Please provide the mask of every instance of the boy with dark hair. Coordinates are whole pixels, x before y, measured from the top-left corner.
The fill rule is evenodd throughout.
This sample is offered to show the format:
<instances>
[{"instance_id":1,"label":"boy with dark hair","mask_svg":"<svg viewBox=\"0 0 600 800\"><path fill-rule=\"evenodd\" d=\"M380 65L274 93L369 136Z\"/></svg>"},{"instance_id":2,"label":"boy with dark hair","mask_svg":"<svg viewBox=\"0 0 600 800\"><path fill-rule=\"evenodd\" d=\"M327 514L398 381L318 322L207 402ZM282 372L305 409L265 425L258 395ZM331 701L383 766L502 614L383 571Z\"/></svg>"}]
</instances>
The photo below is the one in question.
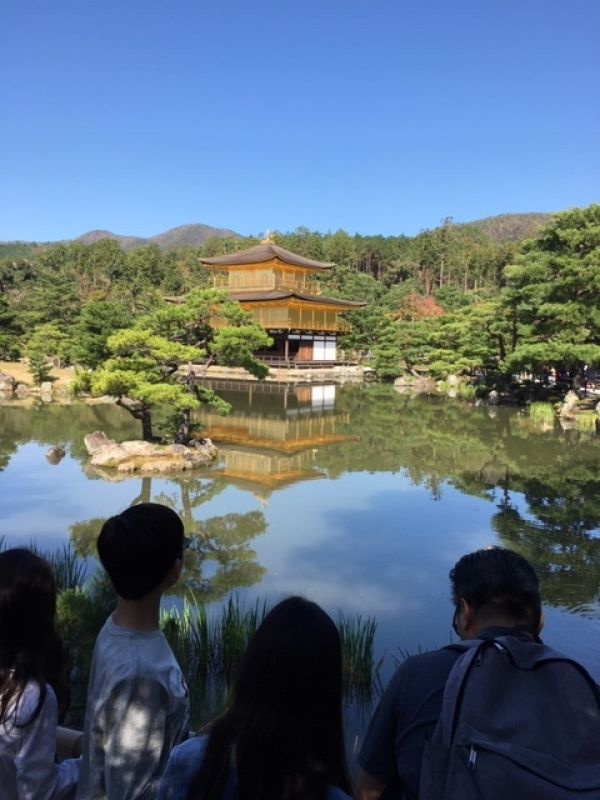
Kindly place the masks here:
<instances>
[{"instance_id":1,"label":"boy with dark hair","mask_svg":"<svg viewBox=\"0 0 600 800\"><path fill-rule=\"evenodd\" d=\"M394 674L371 720L358 760L360 768L355 791L355 800L377 800L381 797L408 800L418 798L421 766L426 739L433 731L441 712L444 687L455 662L462 654L460 650L444 648L407 658ZM451 594L455 609L453 620L454 630L462 640L494 638L505 634L537 641L543 625L538 578L532 566L520 555L501 547L490 547L463 556L450 572Z\"/></svg>"},{"instance_id":2,"label":"boy with dark hair","mask_svg":"<svg viewBox=\"0 0 600 800\"><path fill-rule=\"evenodd\" d=\"M188 693L178 664L159 626L160 603L162 596L180 577L186 543L182 521L174 511L160 504L143 503L127 509L104 523L97 544L99 557L118 594L116 609L106 622L97 639L92 661L87 699L81 775L76 800L142 800L153 796L172 747L186 735L189 713Z\"/></svg>"}]
</instances>

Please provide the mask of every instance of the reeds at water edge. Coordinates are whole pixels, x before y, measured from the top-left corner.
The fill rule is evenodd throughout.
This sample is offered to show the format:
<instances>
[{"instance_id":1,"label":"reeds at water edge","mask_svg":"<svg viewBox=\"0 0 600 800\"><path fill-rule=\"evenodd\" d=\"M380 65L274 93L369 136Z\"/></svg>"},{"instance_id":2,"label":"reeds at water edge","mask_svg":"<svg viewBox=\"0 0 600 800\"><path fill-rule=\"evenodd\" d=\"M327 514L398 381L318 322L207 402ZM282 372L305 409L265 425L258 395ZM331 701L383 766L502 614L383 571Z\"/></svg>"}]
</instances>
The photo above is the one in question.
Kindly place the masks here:
<instances>
[{"instance_id":1,"label":"reeds at water edge","mask_svg":"<svg viewBox=\"0 0 600 800\"><path fill-rule=\"evenodd\" d=\"M84 587L88 577L88 569L86 560L79 557L70 543L66 544L50 553L44 552L35 543L30 541L26 549L46 559L50 564L54 572L57 592ZM0 535L0 552L6 550L9 546L5 535Z\"/></svg>"},{"instance_id":2,"label":"reeds at water edge","mask_svg":"<svg viewBox=\"0 0 600 800\"><path fill-rule=\"evenodd\" d=\"M269 610L267 600L258 598L248 605L235 593L218 609L210 613L198 597L189 592L181 604L161 611L160 626L168 640L192 690L192 705L194 724L203 724L222 708L225 703L247 645ZM58 592L57 621L69 658L71 672L72 700L69 724L78 725L82 717L90 663L96 637L105 621L115 607L116 594L104 570L97 570L90 579L87 560L79 557L69 543L51 553L43 552L33 543L28 548L49 560L55 573ZM377 685L380 663L374 663L374 644L377 625L373 617L347 616L340 611L337 624L342 646L344 692L347 701L370 702ZM0 534L0 551L8 547L6 538Z\"/></svg>"}]
</instances>

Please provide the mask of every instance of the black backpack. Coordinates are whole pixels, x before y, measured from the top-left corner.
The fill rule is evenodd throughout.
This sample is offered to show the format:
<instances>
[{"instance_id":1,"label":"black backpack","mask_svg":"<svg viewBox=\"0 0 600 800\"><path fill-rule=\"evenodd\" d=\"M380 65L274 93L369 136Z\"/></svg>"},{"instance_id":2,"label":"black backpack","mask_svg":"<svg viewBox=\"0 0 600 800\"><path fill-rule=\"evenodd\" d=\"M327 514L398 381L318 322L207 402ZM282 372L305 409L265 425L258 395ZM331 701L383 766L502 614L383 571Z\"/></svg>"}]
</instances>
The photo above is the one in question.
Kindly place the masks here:
<instances>
[{"instance_id":1,"label":"black backpack","mask_svg":"<svg viewBox=\"0 0 600 800\"><path fill-rule=\"evenodd\" d=\"M464 651L452 668L445 687L441 714L431 739L426 745L422 766L419 800L600 800L600 690L584 668L576 662L544 645L510 636L500 636L494 639L465 642L459 647Z\"/></svg>"}]
</instances>

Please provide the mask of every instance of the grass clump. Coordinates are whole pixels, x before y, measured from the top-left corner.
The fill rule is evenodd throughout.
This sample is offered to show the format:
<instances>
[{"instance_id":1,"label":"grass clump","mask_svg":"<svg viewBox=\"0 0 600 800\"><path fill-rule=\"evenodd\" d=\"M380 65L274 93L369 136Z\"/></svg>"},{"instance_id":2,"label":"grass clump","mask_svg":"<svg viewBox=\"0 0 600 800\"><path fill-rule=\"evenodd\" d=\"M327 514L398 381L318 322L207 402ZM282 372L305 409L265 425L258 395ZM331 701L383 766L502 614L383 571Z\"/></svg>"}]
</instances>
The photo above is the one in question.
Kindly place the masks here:
<instances>
[{"instance_id":1,"label":"grass clump","mask_svg":"<svg viewBox=\"0 0 600 800\"><path fill-rule=\"evenodd\" d=\"M459 383L457 387L457 396L462 399L470 401L476 399L476 388L472 384L466 383Z\"/></svg>"},{"instance_id":2,"label":"grass clump","mask_svg":"<svg viewBox=\"0 0 600 800\"><path fill-rule=\"evenodd\" d=\"M529 418L532 424L536 427L546 429L553 429L554 427L556 416L553 404L544 402L531 403L529 407Z\"/></svg>"},{"instance_id":3,"label":"grass clump","mask_svg":"<svg viewBox=\"0 0 600 800\"><path fill-rule=\"evenodd\" d=\"M63 548L45 556L54 570L57 589L58 592L74 589L78 589L84 586L87 580L88 573L87 562L79 557L75 552L71 545L67 543Z\"/></svg>"},{"instance_id":4,"label":"grass clump","mask_svg":"<svg viewBox=\"0 0 600 800\"><path fill-rule=\"evenodd\" d=\"M213 644L213 637L210 620L207 616L205 607L191 594L185 600L181 610L174 608L161 614L161 627L170 643L175 655L183 670L190 678L205 677L210 670Z\"/></svg>"},{"instance_id":5,"label":"grass clump","mask_svg":"<svg viewBox=\"0 0 600 800\"><path fill-rule=\"evenodd\" d=\"M587 432L595 433L596 429L597 421L599 418L595 411L584 411L577 413L574 417L574 425L576 430Z\"/></svg>"},{"instance_id":6,"label":"grass clump","mask_svg":"<svg viewBox=\"0 0 600 800\"><path fill-rule=\"evenodd\" d=\"M374 677L378 672L380 664L374 666L374 643L377 624L375 620L369 617L365 619L359 614L349 618L340 612L338 620L338 627L342 645L343 673L344 687L347 694L369 697L373 689Z\"/></svg>"},{"instance_id":7,"label":"grass clump","mask_svg":"<svg viewBox=\"0 0 600 800\"><path fill-rule=\"evenodd\" d=\"M116 595L106 573L100 571L84 586L72 587L59 591L57 599L57 623L68 657L70 672L71 704L66 724L77 726L82 723L88 682L90 665L96 638L108 616L112 613L116 604Z\"/></svg>"},{"instance_id":8,"label":"grass clump","mask_svg":"<svg viewBox=\"0 0 600 800\"><path fill-rule=\"evenodd\" d=\"M216 639L217 645L216 651L218 669L227 681L231 681L237 671L243 655L250 640L267 613L267 606L264 600L261 605L257 598L253 607L247 610L237 596L230 596L227 604L223 610L221 620Z\"/></svg>"},{"instance_id":9,"label":"grass clump","mask_svg":"<svg viewBox=\"0 0 600 800\"><path fill-rule=\"evenodd\" d=\"M71 544L64 544L63 547L49 553L42 550L32 541L25 548L37 555L46 559L50 564L54 572L57 591L58 593L83 587L88 577L88 569L86 560L77 555ZM0 552L16 547L8 543L5 535L0 535Z\"/></svg>"},{"instance_id":10,"label":"grass clump","mask_svg":"<svg viewBox=\"0 0 600 800\"><path fill-rule=\"evenodd\" d=\"M225 705L231 687L247 645L269 610L266 601L258 599L249 608L234 594L215 616L208 616L204 607L191 595L180 609L170 609L161 615L161 627L190 683L193 721L197 725L203 724ZM370 700L381 664L375 665L373 656L376 621L370 618L364 619L359 615L349 618L340 613L338 624L342 646L344 690L347 699Z\"/></svg>"}]
</instances>

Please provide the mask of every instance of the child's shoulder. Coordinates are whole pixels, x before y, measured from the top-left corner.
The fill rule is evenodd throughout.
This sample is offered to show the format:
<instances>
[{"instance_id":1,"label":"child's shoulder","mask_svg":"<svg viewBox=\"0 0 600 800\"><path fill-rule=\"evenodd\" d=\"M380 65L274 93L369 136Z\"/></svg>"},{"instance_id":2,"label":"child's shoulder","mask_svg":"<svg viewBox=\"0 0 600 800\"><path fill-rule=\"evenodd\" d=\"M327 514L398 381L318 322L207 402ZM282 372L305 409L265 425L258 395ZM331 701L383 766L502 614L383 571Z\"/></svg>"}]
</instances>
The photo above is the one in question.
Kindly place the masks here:
<instances>
[{"instance_id":1,"label":"child's shoulder","mask_svg":"<svg viewBox=\"0 0 600 800\"><path fill-rule=\"evenodd\" d=\"M40 685L37 681L29 680L26 685L13 711L14 717L13 716L15 727L25 727L31 722L33 717L37 717L43 713L58 717L58 706L56 696L52 687L48 684Z\"/></svg>"},{"instance_id":2,"label":"child's shoulder","mask_svg":"<svg viewBox=\"0 0 600 800\"><path fill-rule=\"evenodd\" d=\"M97 685L111 691L117 685L140 681L146 679L163 685L168 693L177 695L186 693L180 668L163 634L159 631L146 633L118 626L109 616L98 636L95 645L93 672L95 676L94 681Z\"/></svg>"}]
</instances>

